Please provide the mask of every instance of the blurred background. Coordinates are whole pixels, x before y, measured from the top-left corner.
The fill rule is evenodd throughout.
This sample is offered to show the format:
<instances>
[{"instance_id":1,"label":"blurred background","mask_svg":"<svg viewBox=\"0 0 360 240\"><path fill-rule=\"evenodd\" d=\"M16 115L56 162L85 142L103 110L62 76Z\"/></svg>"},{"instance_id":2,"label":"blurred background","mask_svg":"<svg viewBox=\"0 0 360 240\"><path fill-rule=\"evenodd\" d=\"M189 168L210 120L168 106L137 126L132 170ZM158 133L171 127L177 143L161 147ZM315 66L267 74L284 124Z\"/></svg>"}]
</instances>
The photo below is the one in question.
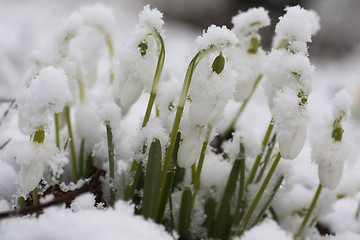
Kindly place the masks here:
<instances>
[{"instance_id":1,"label":"blurred background","mask_svg":"<svg viewBox=\"0 0 360 240\"><path fill-rule=\"evenodd\" d=\"M321 21L321 31L314 37L310 47L310 57L318 59L324 59L328 61L339 61L343 59L354 58L359 59L360 51L360 0L318 0L314 1L306 0L179 0L152 0L148 1L142 0L106 0L102 1L84 0L71 1L67 0L0 0L0 100L14 98L17 91L21 86L21 81L30 64L29 59L33 50L39 50L51 37L57 26L72 12L82 6L101 2L111 7L115 14L119 27L116 34L119 41L125 41L137 21L138 14L146 4L156 7L164 13L165 27L170 55L176 51L171 48L180 48L187 52L193 41L205 29L211 24L232 26L231 19L239 10L244 11L252 7L262 6L268 10L272 19L272 25L261 32L264 49L270 50L271 40L278 17L284 14L284 7L298 4L308 9L313 9L319 14ZM169 60L175 62L176 57Z\"/></svg>"}]
</instances>

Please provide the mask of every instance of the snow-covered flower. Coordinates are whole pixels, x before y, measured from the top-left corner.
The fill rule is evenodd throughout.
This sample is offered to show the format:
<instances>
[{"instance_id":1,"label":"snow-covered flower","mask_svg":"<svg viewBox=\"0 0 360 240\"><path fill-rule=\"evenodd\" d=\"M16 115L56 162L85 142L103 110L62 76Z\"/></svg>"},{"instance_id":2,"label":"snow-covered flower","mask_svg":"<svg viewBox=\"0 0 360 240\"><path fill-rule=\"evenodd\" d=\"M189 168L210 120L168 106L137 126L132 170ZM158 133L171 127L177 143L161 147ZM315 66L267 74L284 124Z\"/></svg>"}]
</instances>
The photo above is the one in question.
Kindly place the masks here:
<instances>
[{"instance_id":1,"label":"snow-covered flower","mask_svg":"<svg viewBox=\"0 0 360 240\"><path fill-rule=\"evenodd\" d=\"M321 185L326 188L333 190L337 187L341 179L345 160L347 160L351 154L351 146L349 141L343 138L343 134L342 121L347 119L350 115L351 98L347 91L341 90L335 94L333 101L333 122L332 127L328 127L317 133L314 137L312 144L312 160L318 164L318 172Z\"/></svg>"},{"instance_id":2,"label":"snow-covered flower","mask_svg":"<svg viewBox=\"0 0 360 240\"><path fill-rule=\"evenodd\" d=\"M117 101L121 107L124 115L128 110L139 98L143 90L150 92L152 87L161 45L162 44L159 35L163 33L162 26L164 23L162 17L163 17L162 13L155 8L151 10L148 4L139 15L139 23L135 28L126 47L120 57L122 63L120 66L120 80L114 89L115 93L114 95L118 97Z\"/></svg>"},{"instance_id":3,"label":"snow-covered flower","mask_svg":"<svg viewBox=\"0 0 360 240\"><path fill-rule=\"evenodd\" d=\"M220 27L214 26L216 25L211 25L207 30L203 32L202 36L199 36L196 40L197 48L198 52L206 50L210 48L216 48L219 50L223 49L223 48L231 46L235 46L238 42L236 35L225 26Z\"/></svg>"},{"instance_id":4,"label":"snow-covered flower","mask_svg":"<svg viewBox=\"0 0 360 240\"><path fill-rule=\"evenodd\" d=\"M69 89L67 77L64 71L52 66L42 68L39 74L30 82L28 86L23 89L17 101L19 106L19 121L20 127L23 133L29 135L33 133L42 125L46 130L54 113L62 112L64 107L72 100L72 95Z\"/></svg>"},{"instance_id":5,"label":"snow-covered flower","mask_svg":"<svg viewBox=\"0 0 360 240\"><path fill-rule=\"evenodd\" d=\"M311 36L315 35L320 28L318 15L314 11L310 10L306 10L299 6L295 6L291 7L285 7L286 14L280 18L275 30L276 35L273 41L273 48L282 48L288 46L290 51L295 52L302 52L307 53L307 48L306 43L311 41Z\"/></svg>"},{"instance_id":6,"label":"snow-covered flower","mask_svg":"<svg viewBox=\"0 0 360 240\"><path fill-rule=\"evenodd\" d=\"M233 98L234 86L235 88L234 74L229 62L224 62L223 70L218 74L212 70L212 64L217 57L214 54L209 54L209 56L205 57L198 65L194 72L192 83L189 90L190 104L189 108L190 120L193 125L206 126L209 122L214 126L222 115L225 107L229 99ZM219 57L225 58L220 53Z\"/></svg>"},{"instance_id":7,"label":"snow-covered flower","mask_svg":"<svg viewBox=\"0 0 360 240\"><path fill-rule=\"evenodd\" d=\"M193 126L188 130L190 131L183 132L183 139L179 146L177 162L179 166L180 167L184 168L188 168L192 166L199 159L202 147L205 140L205 129L202 127L197 126Z\"/></svg>"},{"instance_id":8,"label":"snow-covered flower","mask_svg":"<svg viewBox=\"0 0 360 240\"><path fill-rule=\"evenodd\" d=\"M254 8L250 9L246 12L241 12L232 19L232 22L234 26L232 30L237 36L239 40L239 46L229 52L229 57L233 65L236 66L236 87L234 97L235 101L243 101L248 98L253 90L255 82L261 78L261 67L265 58L265 53L259 46L260 40L260 36L257 32L260 28L268 26L270 23L270 19L267 11L261 7L259 8Z\"/></svg>"}]
</instances>

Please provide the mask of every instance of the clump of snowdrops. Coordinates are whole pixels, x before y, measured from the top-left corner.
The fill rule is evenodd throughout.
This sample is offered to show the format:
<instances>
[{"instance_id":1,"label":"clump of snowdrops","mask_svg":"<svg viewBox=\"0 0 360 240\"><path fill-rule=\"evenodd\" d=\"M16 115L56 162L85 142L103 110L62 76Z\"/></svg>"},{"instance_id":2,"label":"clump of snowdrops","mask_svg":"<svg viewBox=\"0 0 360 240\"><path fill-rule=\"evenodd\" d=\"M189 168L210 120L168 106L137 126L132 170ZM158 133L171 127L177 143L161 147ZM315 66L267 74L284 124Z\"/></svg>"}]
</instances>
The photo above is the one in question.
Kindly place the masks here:
<instances>
[{"instance_id":1,"label":"clump of snowdrops","mask_svg":"<svg viewBox=\"0 0 360 240\"><path fill-rule=\"evenodd\" d=\"M309 60L307 44L319 29L319 19L315 12L306 10L298 6L288 7L276 26L272 49L268 52L262 49L259 29L270 25L269 13L263 8L253 8L232 17L233 29L212 25L195 40L192 58L189 62L183 78L162 74L165 58L165 36L163 16L158 10L145 6L139 17L139 21L125 45L114 42L115 18L110 9L102 5L81 8L62 23L54 37L43 50L33 55L33 66L28 72L24 88L17 99L20 130L31 139L24 143L18 160L21 165L21 190L18 195L19 207L26 208L25 199L32 197L34 206L37 202L38 190L54 184L80 183L91 177L91 168L106 169L103 187L96 200L111 208L117 200L125 200L134 204L134 212L165 226L169 232L175 232L183 239L226 239L239 236L266 219L280 223L285 217L278 214L272 203L278 192L287 183L291 170L291 160L299 155L306 140L309 117L307 106L315 69ZM292 230L295 238L304 238L308 228L313 229L316 216L314 210L322 188L335 189L341 178L344 162L350 150L347 140L342 137L344 130L341 124L349 118L351 99L344 89L335 95L333 118L313 139L313 161L318 164L320 184L308 209L298 209L296 227ZM238 128L236 124L260 83L264 86L272 116L261 143L256 146L246 127ZM136 135L129 134L124 123L131 121L132 108L143 95L149 98ZM240 102L239 109L233 119L227 120L228 128L217 127L224 121L224 110L229 101ZM98 75L99 68L106 69L106 74Z\"/></svg>"}]
</instances>

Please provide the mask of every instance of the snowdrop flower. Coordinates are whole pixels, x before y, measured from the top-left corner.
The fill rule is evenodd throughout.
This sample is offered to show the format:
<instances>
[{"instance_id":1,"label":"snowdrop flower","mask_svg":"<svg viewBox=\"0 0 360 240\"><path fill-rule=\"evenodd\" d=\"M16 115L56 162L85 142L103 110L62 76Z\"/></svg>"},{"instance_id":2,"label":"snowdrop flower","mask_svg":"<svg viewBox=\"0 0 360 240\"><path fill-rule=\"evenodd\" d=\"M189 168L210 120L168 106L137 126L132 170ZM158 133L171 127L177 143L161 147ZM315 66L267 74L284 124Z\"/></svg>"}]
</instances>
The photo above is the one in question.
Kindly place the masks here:
<instances>
[{"instance_id":1,"label":"snowdrop flower","mask_svg":"<svg viewBox=\"0 0 360 240\"><path fill-rule=\"evenodd\" d=\"M132 34L127 46L124 50L122 56L123 60L120 69L121 74L120 81L114 91L118 93L114 96L119 96L117 101L121 107L124 115L132 105L136 102L144 89L148 92L152 91L152 86L159 55L164 50L160 48L163 44L161 36L163 32L162 27L164 23L162 19L163 16L161 12L156 9L151 9L148 4L139 15L139 22Z\"/></svg>"},{"instance_id":2,"label":"snowdrop flower","mask_svg":"<svg viewBox=\"0 0 360 240\"><path fill-rule=\"evenodd\" d=\"M229 63L225 60L221 53L216 57L212 53L201 62L199 64L194 72L192 85L189 90L189 95L191 100L189 108L190 120L193 125L205 126L209 123L213 125L221 118L224 109L229 99L231 99L233 95L235 84L233 75L234 75ZM222 70L218 73L212 69L212 64L217 61L224 61Z\"/></svg>"},{"instance_id":3,"label":"snowdrop flower","mask_svg":"<svg viewBox=\"0 0 360 240\"><path fill-rule=\"evenodd\" d=\"M235 84L233 71L220 50L220 55L209 54L199 63L193 73L193 80L189 92L191 103L189 108L190 118L193 125L206 126L209 122L213 125L216 123L223 111L228 100L232 98ZM198 37L196 41L201 52L214 47L221 49L227 46L234 46L237 42L236 36L229 30L225 27L220 28L213 25L200 37Z\"/></svg>"},{"instance_id":4,"label":"snowdrop flower","mask_svg":"<svg viewBox=\"0 0 360 240\"><path fill-rule=\"evenodd\" d=\"M318 15L314 11L310 10L306 10L297 5L292 7L285 7L286 14L279 18L279 23L277 24L275 29L276 35L273 42L273 47L279 49L288 46L291 52L302 52L307 53L307 48L306 43L311 41L311 36L316 34L320 28Z\"/></svg>"},{"instance_id":5,"label":"snowdrop flower","mask_svg":"<svg viewBox=\"0 0 360 240\"><path fill-rule=\"evenodd\" d=\"M205 131L203 127L196 126L192 126L187 132L183 133L184 136L182 141L179 146L177 162L180 168L188 168L192 166L199 159L203 143L205 140Z\"/></svg>"},{"instance_id":6,"label":"snowdrop flower","mask_svg":"<svg viewBox=\"0 0 360 240\"><path fill-rule=\"evenodd\" d=\"M34 78L27 87L23 89L18 99L19 111L19 121L20 127L23 133L29 135L35 132L41 126L47 130L51 119L54 113L62 112L64 107L72 100L72 95L69 89L67 77L64 70L50 66L45 68L41 69L39 75Z\"/></svg>"},{"instance_id":7,"label":"snowdrop flower","mask_svg":"<svg viewBox=\"0 0 360 240\"><path fill-rule=\"evenodd\" d=\"M234 97L235 101L243 101L248 98L253 90L255 83L262 77L261 72L261 66L265 58L265 53L260 47L259 49L260 36L257 32L260 28L268 26L270 23L270 19L267 11L263 7L255 8L250 9L246 12L241 12L232 19L232 22L234 26L232 30L236 34L239 39L239 46L229 52L232 63L236 66L236 87Z\"/></svg>"},{"instance_id":8,"label":"snowdrop flower","mask_svg":"<svg viewBox=\"0 0 360 240\"><path fill-rule=\"evenodd\" d=\"M318 164L318 172L321 185L326 188L333 190L337 187L341 179L343 170L344 162L351 154L351 144L345 139L343 139L343 135L342 120L348 119L350 115L350 111L351 99L347 91L342 90L335 94L333 101L333 126L318 132L318 134L314 137L312 145L312 160Z\"/></svg>"},{"instance_id":9,"label":"snowdrop flower","mask_svg":"<svg viewBox=\"0 0 360 240\"><path fill-rule=\"evenodd\" d=\"M278 134L278 139L280 151L283 158L288 159L293 159L298 156L304 144L306 137L307 125L309 117L308 111L306 107L308 96L311 90L311 85L314 72L314 68L310 63L307 57L304 53L300 52L293 54L288 52L284 49L272 51L268 56L264 68L264 73L266 77L266 81L264 85L268 98L268 103L273 116Z\"/></svg>"},{"instance_id":10,"label":"snowdrop flower","mask_svg":"<svg viewBox=\"0 0 360 240\"><path fill-rule=\"evenodd\" d=\"M29 142L24 144L21 150L18 154L17 159L21 164L20 177L21 185L26 192L30 192L36 187L43 176L45 166L45 162L49 155L49 147L45 144L40 143L36 142Z\"/></svg>"}]
</instances>

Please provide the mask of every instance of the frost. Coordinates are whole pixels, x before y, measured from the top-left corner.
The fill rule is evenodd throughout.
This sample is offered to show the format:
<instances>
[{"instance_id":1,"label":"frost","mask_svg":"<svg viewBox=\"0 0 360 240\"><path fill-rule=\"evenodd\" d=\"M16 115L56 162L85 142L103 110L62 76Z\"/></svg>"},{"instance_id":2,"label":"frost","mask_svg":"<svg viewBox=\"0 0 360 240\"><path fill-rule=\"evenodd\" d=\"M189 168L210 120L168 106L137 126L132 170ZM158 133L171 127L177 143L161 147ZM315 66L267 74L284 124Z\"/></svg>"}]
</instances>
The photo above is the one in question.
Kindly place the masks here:
<instances>
[{"instance_id":1,"label":"frost","mask_svg":"<svg viewBox=\"0 0 360 240\"><path fill-rule=\"evenodd\" d=\"M67 152L61 151L56 150L56 152L55 154L51 154L51 156L47 162L46 163L49 167L52 174L52 182L54 183L58 182L58 181L64 172L64 167L68 164L69 160L67 156L68 154Z\"/></svg>"},{"instance_id":2,"label":"frost","mask_svg":"<svg viewBox=\"0 0 360 240\"><path fill-rule=\"evenodd\" d=\"M95 203L95 196L91 193L87 193L80 196L79 196L73 200L70 207L74 212L78 212L84 210L89 210L94 209Z\"/></svg>"},{"instance_id":3,"label":"frost","mask_svg":"<svg viewBox=\"0 0 360 240\"><path fill-rule=\"evenodd\" d=\"M223 48L227 46L235 46L238 42L238 40L235 34L229 30L226 26L220 27L214 26L216 25L212 25L206 30L208 31L204 31L202 36L200 36L196 39L196 43L198 47L198 51L200 51L208 49L213 46L220 48Z\"/></svg>"},{"instance_id":4,"label":"frost","mask_svg":"<svg viewBox=\"0 0 360 240\"><path fill-rule=\"evenodd\" d=\"M61 112L67 103L68 104L72 99L72 95L69 89L65 72L52 66L49 66L41 70L38 76L33 79L28 87L24 88L18 100L19 108L20 126L23 133L28 135L34 132L42 125L46 128L50 123L50 119L53 115L55 113Z\"/></svg>"},{"instance_id":5,"label":"frost","mask_svg":"<svg viewBox=\"0 0 360 240\"><path fill-rule=\"evenodd\" d=\"M151 28L155 28L160 34L162 31L162 27L164 23L163 19L163 14L157 9L156 8L152 9L151 10L150 5L145 5L147 6L144 6L143 10L139 15L139 20L140 24L142 24Z\"/></svg>"},{"instance_id":6,"label":"frost","mask_svg":"<svg viewBox=\"0 0 360 240\"><path fill-rule=\"evenodd\" d=\"M234 32L239 36L237 37L244 37L250 34L254 31L258 31L261 28L270 25L270 19L268 15L268 11L263 8L264 7L260 7L258 8L250 8L248 11L244 12L239 11L238 15L237 15L232 18L232 22L234 26L232 30Z\"/></svg>"}]
</instances>

